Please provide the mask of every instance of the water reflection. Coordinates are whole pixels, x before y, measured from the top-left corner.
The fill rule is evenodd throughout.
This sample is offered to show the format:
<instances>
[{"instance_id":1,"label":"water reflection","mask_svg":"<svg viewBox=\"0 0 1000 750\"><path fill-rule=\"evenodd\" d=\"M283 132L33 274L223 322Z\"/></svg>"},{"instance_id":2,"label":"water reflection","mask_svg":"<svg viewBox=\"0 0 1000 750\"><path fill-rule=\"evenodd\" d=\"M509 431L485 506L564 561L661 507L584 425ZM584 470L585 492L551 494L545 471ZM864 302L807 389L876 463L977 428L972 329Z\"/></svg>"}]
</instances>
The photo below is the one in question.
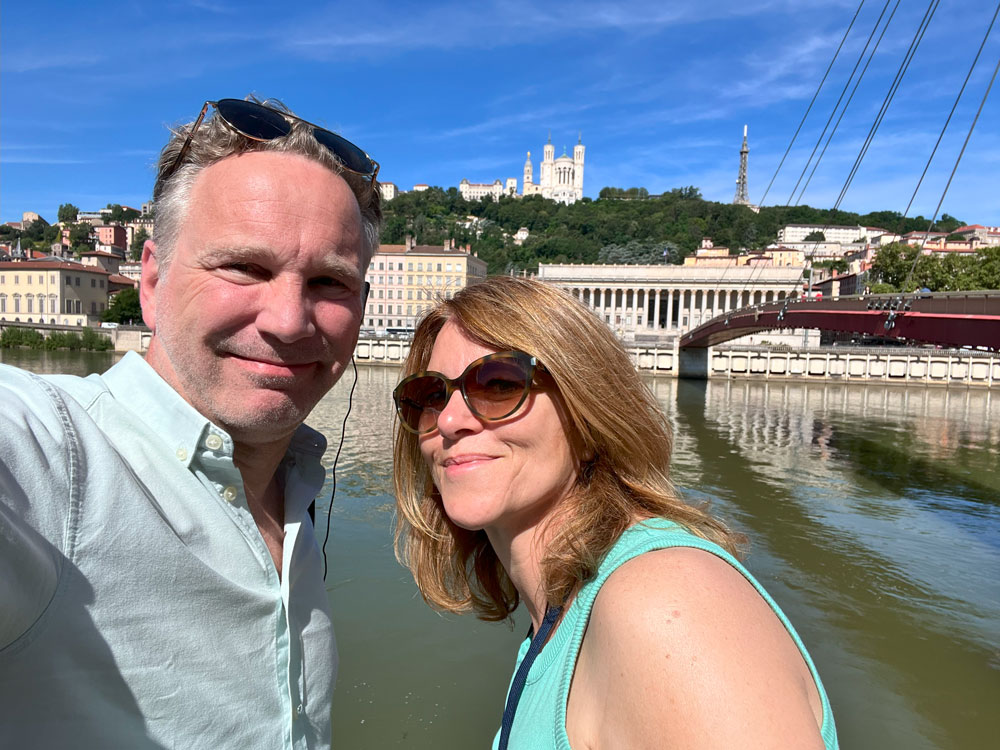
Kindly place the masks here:
<instances>
[{"instance_id":1,"label":"water reflection","mask_svg":"<svg viewBox=\"0 0 1000 750\"><path fill-rule=\"evenodd\" d=\"M749 565L792 618L816 659L834 705L843 748L974 748L990 746L1000 728L1000 575L1000 400L987 390L899 388L875 385L648 380L675 429L674 479L689 499L710 501L717 512L752 538ZM516 646L524 629L435 614L422 603L408 574L392 558L391 391L399 376L396 368L361 367L338 469L338 488L332 518L330 594L341 652L341 668L334 709L335 746L348 748L485 746L497 727ZM309 421L330 439L325 465L332 467L352 381L351 372L317 407ZM326 523L328 503L321 499L316 521Z\"/></svg>"}]
</instances>

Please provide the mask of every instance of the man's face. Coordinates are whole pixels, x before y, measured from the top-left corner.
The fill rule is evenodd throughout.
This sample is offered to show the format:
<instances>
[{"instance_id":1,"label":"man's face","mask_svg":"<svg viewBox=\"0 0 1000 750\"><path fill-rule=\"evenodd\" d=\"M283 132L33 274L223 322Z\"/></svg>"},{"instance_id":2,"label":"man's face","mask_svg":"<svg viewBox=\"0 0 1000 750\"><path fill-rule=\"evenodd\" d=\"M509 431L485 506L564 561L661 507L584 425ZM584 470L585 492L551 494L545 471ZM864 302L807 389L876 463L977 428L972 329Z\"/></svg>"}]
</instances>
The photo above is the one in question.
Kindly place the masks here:
<instances>
[{"instance_id":1,"label":"man's face","mask_svg":"<svg viewBox=\"0 0 1000 750\"><path fill-rule=\"evenodd\" d=\"M361 291L365 268L360 211L356 199L344 180L319 164L297 155L252 151L217 162L198 175L168 270L157 265L154 246L148 243L143 260L143 314L155 334L146 360L200 413L229 432L237 442L270 443L289 435L340 377L355 347L362 313Z\"/></svg>"}]
</instances>

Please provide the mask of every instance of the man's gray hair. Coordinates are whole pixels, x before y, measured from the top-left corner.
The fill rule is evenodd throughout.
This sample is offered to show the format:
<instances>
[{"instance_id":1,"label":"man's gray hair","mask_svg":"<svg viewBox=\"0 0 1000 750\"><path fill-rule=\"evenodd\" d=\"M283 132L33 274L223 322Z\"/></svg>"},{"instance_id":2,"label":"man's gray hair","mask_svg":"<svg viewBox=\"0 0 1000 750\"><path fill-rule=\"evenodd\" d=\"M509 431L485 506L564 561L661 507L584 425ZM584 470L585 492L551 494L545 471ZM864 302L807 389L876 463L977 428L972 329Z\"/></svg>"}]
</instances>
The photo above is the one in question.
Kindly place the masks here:
<instances>
[{"instance_id":1,"label":"man's gray hair","mask_svg":"<svg viewBox=\"0 0 1000 750\"><path fill-rule=\"evenodd\" d=\"M381 192L377 183L347 169L331 151L316 140L311 126L297 119L292 121L292 129L288 135L266 141L256 141L240 134L224 123L217 113L202 122L192 137L184 161L172 174L168 174L190 133L193 122L172 129L172 137L162 150L158 163L158 175L154 188L155 221L152 240L157 244L157 260L162 270L166 271L189 206L190 194L197 177L205 168L232 155L253 151L267 151L296 154L318 162L343 178L357 199L362 219L364 262L365 268L378 247L382 217L381 208ZM291 111L277 100L260 101L253 96L248 99L291 115Z\"/></svg>"}]
</instances>

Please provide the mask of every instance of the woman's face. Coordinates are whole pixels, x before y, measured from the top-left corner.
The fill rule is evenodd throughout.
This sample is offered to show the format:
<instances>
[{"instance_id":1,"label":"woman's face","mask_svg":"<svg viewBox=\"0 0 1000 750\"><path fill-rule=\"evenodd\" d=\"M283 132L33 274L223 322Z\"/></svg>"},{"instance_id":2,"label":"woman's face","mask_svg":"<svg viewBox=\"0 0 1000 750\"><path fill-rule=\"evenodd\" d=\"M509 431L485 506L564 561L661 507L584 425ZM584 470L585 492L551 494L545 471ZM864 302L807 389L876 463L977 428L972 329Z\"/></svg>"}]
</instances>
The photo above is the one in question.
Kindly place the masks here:
<instances>
[{"instance_id":1,"label":"woman's face","mask_svg":"<svg viewBox=\"0 0 1000 750\"><path fill-rule=\"evenodd\" d=\"M460 392L455 391L439 416L437 429L420 437L420 447L442 499L445 512L453 523L468 530L485 529L492 540L511 539L520 532L532 528L545 518L574 485L579 464L567 435L565 413L561 397L554 388L544 389L533 388L525 402L513 416L497 422L483 422L470 411ZM473 341L455 324L448 321L437 336L427 368L451 378L459 376L471 362L495 351Z\"/></svg>"}]
</instances>

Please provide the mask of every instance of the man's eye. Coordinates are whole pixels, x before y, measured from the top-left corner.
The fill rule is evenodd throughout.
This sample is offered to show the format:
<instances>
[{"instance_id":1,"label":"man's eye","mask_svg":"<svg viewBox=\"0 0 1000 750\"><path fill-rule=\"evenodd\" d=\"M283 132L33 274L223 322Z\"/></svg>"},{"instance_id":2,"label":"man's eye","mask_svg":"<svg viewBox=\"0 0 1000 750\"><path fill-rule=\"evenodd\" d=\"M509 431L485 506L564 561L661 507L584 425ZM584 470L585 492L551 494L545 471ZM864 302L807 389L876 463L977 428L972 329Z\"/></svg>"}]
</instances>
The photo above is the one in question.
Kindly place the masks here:
<instances>
[{"instance_id":1,"label":"man's eye","mask_svg":"<svg viewBox=\"0 0 1000 750\"><path fill-rule=\"evenodd\" d=\"M310 284L316 287L323 288L330 288L337 289L342 288L346 285L336 278L329 276L324 276L320 277L317 277L311 280Z\"/></svg>"}]
</instances>

